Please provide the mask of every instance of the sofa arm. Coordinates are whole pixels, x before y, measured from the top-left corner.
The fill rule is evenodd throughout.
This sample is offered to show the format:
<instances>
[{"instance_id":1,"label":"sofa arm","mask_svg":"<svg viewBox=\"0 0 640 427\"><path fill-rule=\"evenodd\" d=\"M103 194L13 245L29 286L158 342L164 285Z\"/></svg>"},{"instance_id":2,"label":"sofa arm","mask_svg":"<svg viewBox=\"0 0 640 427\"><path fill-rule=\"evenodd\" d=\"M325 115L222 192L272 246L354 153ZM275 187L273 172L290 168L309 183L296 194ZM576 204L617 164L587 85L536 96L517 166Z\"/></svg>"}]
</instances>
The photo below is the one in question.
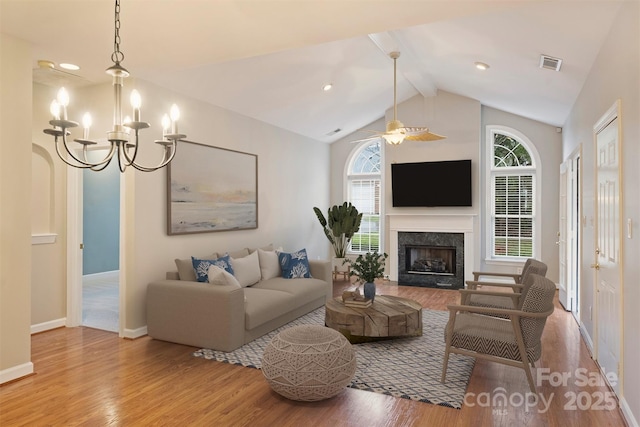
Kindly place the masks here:
<instances>
[{"instance_id":1,"label":"sofa arm","mask_svg":"<svg viewBox=\"0 0 640 427\"><path fill-rule=\"evenodd\" d=\"M325 281L330 284L332 284L331 263L330 261L322 260L309 260L310 272L312 277L318 279Z\"/></svg>"},{"instance_id":2,"label":"sofa arm","mask_svg":"<svg viewBox=\"0 0 640 427\"><path fill-rule=\"evenodd\" d=\"M244 344L245 326L244 289L240 288L187 281L171 280L161 280L149 284L147 288L147 331L149 336L161 340L198 347L226 351L231 351Z\"/></svg>"}]
</instances>

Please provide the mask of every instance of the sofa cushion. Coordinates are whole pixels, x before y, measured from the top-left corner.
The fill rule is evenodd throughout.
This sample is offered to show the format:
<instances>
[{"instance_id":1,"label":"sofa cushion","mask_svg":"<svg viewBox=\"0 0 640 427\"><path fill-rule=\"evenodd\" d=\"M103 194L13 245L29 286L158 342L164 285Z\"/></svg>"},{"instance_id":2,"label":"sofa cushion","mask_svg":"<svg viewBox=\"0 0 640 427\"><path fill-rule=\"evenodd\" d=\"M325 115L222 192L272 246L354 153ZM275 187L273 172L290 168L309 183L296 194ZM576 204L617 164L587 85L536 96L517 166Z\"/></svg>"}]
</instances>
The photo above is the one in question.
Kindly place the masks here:
<instances>
[{"instance_id":1,"label":"sofa cushion","mask_svg":"<svg viewBox=\"0 0 640 427\"><path fill-rule=\"evenodd\" d=\"M293 299L293 304L290 309L309 303L319 298L326 298L328 283L322 280L311 278L304 278L293 280L285 279L280 277L258 283L251 288L273 291L287 292Z\"/></svg>"},{"instance_id":2,"label":"sofa cushion","mask_svg":"<svg viewBox=\"0 0 640 427\"><path fill-rule=\"evenodd\" d=\"M197 280L191 257L188 259L175 259L175 263L178 271L179 280L188 281L197 281ZM219 254L214 253L204 258L207 259L217 259Z\"/></svg>"},{"instance_id":3,"label":"sofa cushion","mask_svg":"<svg viewBox=\"0 0 640 427\"><path fill-rule=\"evenodd\" d=\"M253 285L261 280L261 272L258 253L254 252L242 258L231 258L231 264L233 268L234 276L242 287L245 287Z\"/></svg>"},{"instance_id":4,"label":"sofa cushion","mask_svg":"<svg viewBox=\"0 0 640 427\"><path fill-rule=\"evenodd\" d=\"M294 299L291 293L269 289L260 289L255 286L244 288L245 296L245 329L249 331L286 313L297 307L294 302Z\"/></svg>"},{"instance_id":5,"label":"sofa cushion","mask_svg":"<svg viewBox=\"0 0 640 427\"><path fill-rule=\"evenodd\" d=\"M270 244L260 248L248 248L249 252L252 253L258 250L259 249L261 249L265 251L274 251L275 249L274 245L272 244Z\"/></svg>"},{"instance_id":6,"label":"sofa cushion","mask_svg":"<svg viewBox=\"0 0 640 427\"><path fill-rule=\"evenodd\" d=\"M292 253L278 252L278 256L283 278L311 278L310 269L306 249L302 249Z\"/></svg>"},{"instance_id":7,"label":"sofa cushion","mask_svg":"<svg viewBox=\"0 0 640 427\"><path fill-rule=\"evenodd\" d=\"M193 268L195 271L196 278L198 282L208 282L208 270L211 265L216 265L232 274L234 273L230 260L230 256L226 255L215 259L201 259L192 257Z\"/></svg>"},{"instance_id":8,"label":"sofa cushion","mask_svg":"<svg viewBox=\"0 0 640 427\"><path fill-rule=\"evenodd\" d=\"M250 253L248 248L244 248L236 251L228 252L224 255L228 255L233 258L241 258L246 256Z\"/></svg>"},{"instance_id":9,"label":"sofa cushion","mask_svg":"<svg viewBox=\"0 0 640 427\"><path fill-rule=\"evenodd\" d=\"M261 274L261 278L263 281L266 280L281 276L281 271L277 253L273 250L268 250L258 249L257 251L259 258L259 262Z\"/></svg>"},{"instance_id":10,"label":"sofa cushion","mask_svg":"<svg viewBox=\"0 0 640 427\"><path fill-rule=\"evenodd\" d=\"M210 265L208 272L208 280L210 284L226 286L230 286L240 288L241 286L237 279L231 274L222 268L215 265Z\"/></svg>"}]
</instances>

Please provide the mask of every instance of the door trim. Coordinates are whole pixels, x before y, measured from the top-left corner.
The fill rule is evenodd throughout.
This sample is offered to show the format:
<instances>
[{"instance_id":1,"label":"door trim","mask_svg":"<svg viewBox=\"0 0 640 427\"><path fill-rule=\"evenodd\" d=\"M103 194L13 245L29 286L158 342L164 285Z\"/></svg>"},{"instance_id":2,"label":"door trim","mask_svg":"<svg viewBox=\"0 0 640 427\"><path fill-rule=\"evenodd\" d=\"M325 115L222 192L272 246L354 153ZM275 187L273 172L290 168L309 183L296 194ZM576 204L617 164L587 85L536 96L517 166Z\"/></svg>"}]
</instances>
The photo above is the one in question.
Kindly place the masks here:
<instances>
[{"instance_id":1,"label":"door trim","mask_svg":"<svg viewBox=\"0 0 640 427\"><path fill-rule=\"evenodd\" d=\"M81 169L65 166L67 170L67 286L67 308L66 327L76 327L82 325L82 253L80 248L82 232L82 204L83 200L82 189Z\"/></svg>"}]
</instances>

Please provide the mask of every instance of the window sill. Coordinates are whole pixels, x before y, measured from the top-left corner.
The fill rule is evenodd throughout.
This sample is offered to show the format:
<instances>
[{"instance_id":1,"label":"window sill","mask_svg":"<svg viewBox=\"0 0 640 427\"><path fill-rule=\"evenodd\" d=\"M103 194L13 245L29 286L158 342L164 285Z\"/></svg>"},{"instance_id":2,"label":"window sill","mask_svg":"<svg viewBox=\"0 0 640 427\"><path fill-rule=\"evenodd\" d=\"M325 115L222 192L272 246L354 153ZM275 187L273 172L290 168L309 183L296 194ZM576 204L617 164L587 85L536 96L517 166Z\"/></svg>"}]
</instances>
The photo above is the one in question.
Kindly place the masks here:
<instances>
[{"instance_id":1,"label":"window sill","mask_svg":"<svg viewBox=\"0 0 640 427\"><path fill-rule=\"evenodd\" d=\"M527 258L510 258L504 259L486 258L485 260L485 264L489 265L510 266L520 266L525 262Z\"/></svg>"}]
</instances>

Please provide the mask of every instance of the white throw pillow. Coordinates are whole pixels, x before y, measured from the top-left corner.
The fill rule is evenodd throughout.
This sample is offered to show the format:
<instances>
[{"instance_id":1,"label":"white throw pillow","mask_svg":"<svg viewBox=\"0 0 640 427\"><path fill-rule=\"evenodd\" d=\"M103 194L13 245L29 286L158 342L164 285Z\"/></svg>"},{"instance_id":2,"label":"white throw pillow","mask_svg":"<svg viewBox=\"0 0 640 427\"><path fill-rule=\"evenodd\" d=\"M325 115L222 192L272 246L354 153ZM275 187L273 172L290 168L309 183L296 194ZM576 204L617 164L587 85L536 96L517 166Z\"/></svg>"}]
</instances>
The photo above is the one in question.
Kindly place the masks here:
<instances>
[{"instance_id":1,"label":"white throw pillow","mask_svg":"<svg viewBox=\"0 0 640 427\"><path fill-rule=\"evenodd\" d=\"M231 258L231 262L235 277L242 287L248 287L260 281L261 273L258 254L255 252L253 253L241 258Z\"/></svg>"},{"instance_id":2,"label":"white throw pillow","mask_svg":"<svg viewBox=\"0 0 640 427\"><path fill-rule=\"evenodd\" d=\"M258 249L260 271L262 280L266 280L277 277L281 276L281 270L278 258L277 251L269 251Z\"/></svg>"},{"instance_id":3,"label":"white throw pillow","mask_svg":"<svg viewBox=\"0 0 640 427\"><path fill-rule=\"evenodd\" d=\"M210 284L228 286L233 286L239 288L241 287L236 278L231 274L222 268L215 265L210 265L208 272L208 279Z\"/></svg>"}]
</instances>

